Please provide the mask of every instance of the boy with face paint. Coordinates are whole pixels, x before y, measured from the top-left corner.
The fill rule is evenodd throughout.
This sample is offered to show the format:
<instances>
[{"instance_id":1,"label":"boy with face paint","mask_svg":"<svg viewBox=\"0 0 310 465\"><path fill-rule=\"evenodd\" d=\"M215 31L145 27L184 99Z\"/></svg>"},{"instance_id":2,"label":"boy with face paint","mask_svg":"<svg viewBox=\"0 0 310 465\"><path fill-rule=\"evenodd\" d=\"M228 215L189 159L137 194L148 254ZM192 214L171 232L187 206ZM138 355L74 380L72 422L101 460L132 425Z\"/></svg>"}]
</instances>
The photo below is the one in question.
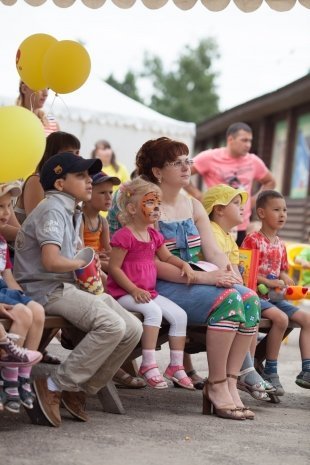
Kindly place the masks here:
<instances>
[{"instance_id":1,"label":"boy with face paint","mask_svg":"<svg viewBox=\"0 0 310 465\"><path fill-rule=\"evenodd\" d=\"M164 374L166 378L186 389L195 390L191 380L186 374L183 366L184 348L186 335L187 317L183 309L168 299L159 295L155 289L157 275L155 263L155 255L159 260L172 263L181 270L181 275L186 275L189 283L193 282L194 273L189 264L169 252L164 243L164 238L153 226L160 217L160 191L159 187L139 177L121 186L118 203L121 213L121 220L124 226L114 234L111 242L112 250L109 263L107 284L108 292L127 310L142 313L144 318L143 325L143 333L141 341L142 349L142 361L139 373L150 387L157 389L163 389L169 387L161 375L156 364L155 350L159 331L163 316L170 324L169 336L170 354L170 363Z\"/></svg>"}]
</instances>

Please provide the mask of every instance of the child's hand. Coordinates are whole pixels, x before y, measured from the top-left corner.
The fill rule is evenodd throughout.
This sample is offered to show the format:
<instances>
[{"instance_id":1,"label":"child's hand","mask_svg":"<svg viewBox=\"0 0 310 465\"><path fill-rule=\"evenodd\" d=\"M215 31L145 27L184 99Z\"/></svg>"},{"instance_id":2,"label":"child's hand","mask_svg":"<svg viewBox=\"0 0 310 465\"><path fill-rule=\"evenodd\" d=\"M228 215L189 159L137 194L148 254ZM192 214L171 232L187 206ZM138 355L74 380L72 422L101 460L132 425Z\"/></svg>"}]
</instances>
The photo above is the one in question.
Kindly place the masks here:
<instances>
[{"instance_id":1,"label":"child's hand","mask_svg":"<svg viewBox=\"0 0 310 465\"><path fill-rule=\"evenodd\" d=\"M76 259L75 262L76 263L76 267L75 269L77 270L84 267L86 265L86 261L81 259Z\"/></svg>"},{"instance_id":2,"label":"child's hand","mask_svg":"<svg viewBox=\"0 0 310 465\"><path fill-rule=\"evenodd\" d=\"M12 305L4 304L5 303L0 303L0 315L4 317L8 318L14 321L14 316L9 312L13 307Z\"/></svg>"},{"instance_id":3,"label":"child's hand","mask_svg":"<svg viewBox=\"0 0 310 465\"><path fill-rule=\"evenodd\" d=\"M268 281L267 285L270 289L274 288L278 288L283 289L285 286L285 282L281 279L270 279L266 280Z\"/></svg>"},{"instance_id":4,"label":"child's hand","mask_svg":"<svg viewBox=\"0 0 310 465\"><path fill-rule=\"evenodd\" d=\"M195 272L188 263L184 261L184 262L181 269L181 276L187 276L187 284L190 284L195 282L196 280Z\"/></svg>"},{"instance_id":5,"label":"child's hand","mask_svg":"<svg viewBox=\"0 0 310 465\"><path fill-rule=\"evenodd\" d=\"M104 250L99 252L99 258L104 261L109 261L110 255L111 255L111 251L106 251Z\"/></svg>"},{"instance_id":6,"label":"child's hand","mask_svg":"<svg viewBox=\"0 0 310 465\"><path fill-rule=\"evenodd\" d=\"M287 276L287 277L284 278L285 287L286 286L294 286L295 284L295 283L291 278Z\"/></svg>"},{"instance_id":7,"label":"child's hand","mask_svg":"<svg viewBox=\"0 0 310 465\"><path fill-rule=\"evenodd\" d=\"M95 253L95 263L97 270L97 272L100 272L101 270L101 263L99 254Z\"/></svg>"},{"instance_id":8,"label":"child's hand","mask_svg":"<svg viewBox=\"0 0 310 465\"><path fill-rule=\"evenodd\" d=\"M135 288L130 294L134 299L136 303L147 303L151 301L151 294L147 291L143 289L139 288Z\"/></svg>"}]
</instances>

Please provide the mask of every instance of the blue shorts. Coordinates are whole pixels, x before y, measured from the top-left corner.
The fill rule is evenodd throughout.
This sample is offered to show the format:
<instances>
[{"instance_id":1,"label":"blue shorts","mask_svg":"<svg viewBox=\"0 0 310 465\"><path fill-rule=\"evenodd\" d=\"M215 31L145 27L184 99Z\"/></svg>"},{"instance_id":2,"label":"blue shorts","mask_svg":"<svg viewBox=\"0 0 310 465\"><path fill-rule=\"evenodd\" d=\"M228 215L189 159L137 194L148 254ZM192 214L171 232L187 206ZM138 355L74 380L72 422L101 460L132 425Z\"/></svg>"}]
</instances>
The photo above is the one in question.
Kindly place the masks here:
<instances>
[{"instance_id":1,"label":"blue shorts","mask_svg":"<svg viewBox=\"0 0 310 465\"><path fill-rule=\"evenodd\" d=\"M9 289L3 279L0 279L0 303L2 303L10 305L15 305L20 303L26 305L32 300L32 299L26 296L22 291L13 289Z\"/></svg>"},{"instance_id":2,"label":"blue shorts","mask_svg":"<svg viewBox=\"0 0 310 465\"><path fill-rule=\"evenodd\" d=\"M260 299L262 317L265 309L266 310L272 307L275 307L282 311L290 318L299 310L299 307L297 307L285 300L274 302L263 299Z\"/></svg>"}]
</instances>

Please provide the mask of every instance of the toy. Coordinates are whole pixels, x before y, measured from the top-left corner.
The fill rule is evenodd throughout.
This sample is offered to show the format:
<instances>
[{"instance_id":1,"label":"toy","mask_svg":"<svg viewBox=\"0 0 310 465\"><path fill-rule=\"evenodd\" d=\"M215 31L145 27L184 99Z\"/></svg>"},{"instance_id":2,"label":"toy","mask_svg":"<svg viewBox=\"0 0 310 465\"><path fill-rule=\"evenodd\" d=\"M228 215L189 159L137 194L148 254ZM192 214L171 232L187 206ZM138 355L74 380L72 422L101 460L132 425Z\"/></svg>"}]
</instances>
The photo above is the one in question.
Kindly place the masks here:
<instances>
[{"instance_id":1,"label":"toy","mask_svg":"<svg viewBox=\"0 0 310 465\"><path fill-rule=\"evenodd\" d=\"M305 287L299 285L289 286L283 288L279 288L269 289L265 284L258 284L258 290L261 295L266 296L272 301L289 300L295 301L307 298L307 296L309 289Z\"/></svg>"}]
</instances>

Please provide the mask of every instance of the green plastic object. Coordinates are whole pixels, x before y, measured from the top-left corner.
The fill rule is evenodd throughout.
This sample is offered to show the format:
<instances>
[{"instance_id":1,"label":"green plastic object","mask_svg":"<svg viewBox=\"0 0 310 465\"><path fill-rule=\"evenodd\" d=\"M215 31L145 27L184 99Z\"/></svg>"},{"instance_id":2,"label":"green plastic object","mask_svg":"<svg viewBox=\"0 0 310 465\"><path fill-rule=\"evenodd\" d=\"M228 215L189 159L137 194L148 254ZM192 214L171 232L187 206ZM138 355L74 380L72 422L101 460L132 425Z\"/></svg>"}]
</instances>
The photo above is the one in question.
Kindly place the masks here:
<instances>
[{"instance_id":1,"label":"green plastic object","mask_svg":"<svg viewBox=\"0 0 310 465\"><path fill-rule=\"evenodd\" d=\"M261 295L265 295L268 294L269 290L269 289L266 285L261 283L261 284L258 285L258 289Z\"/></svg>"}]
</instances>

